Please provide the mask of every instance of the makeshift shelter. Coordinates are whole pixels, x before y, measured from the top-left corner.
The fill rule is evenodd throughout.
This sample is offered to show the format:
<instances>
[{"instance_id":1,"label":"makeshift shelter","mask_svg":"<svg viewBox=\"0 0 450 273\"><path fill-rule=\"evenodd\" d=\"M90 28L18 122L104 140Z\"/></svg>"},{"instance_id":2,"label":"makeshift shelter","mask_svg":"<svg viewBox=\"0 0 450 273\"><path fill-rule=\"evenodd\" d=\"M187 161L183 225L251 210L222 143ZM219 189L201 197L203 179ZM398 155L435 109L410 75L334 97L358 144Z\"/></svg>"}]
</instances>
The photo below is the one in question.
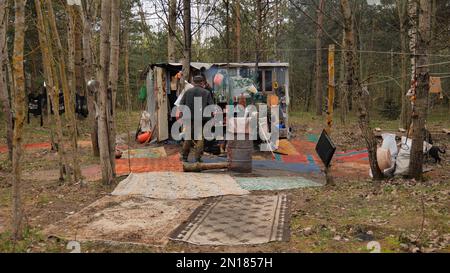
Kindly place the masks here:
<instances>
[{"instance_id":1,"label":"makeshift shelter","mask_svg":"<svg viewBox=\"0 0 450 273\"><path fill-rule=\"evenodd\" d=\"M217 104L223 107L227 105L235 104L245 99L247 105L252 104L256 105L265 104L269 106L280 105L280 137L288 137L289 127L289 63L259 63L256 70L256 63L191 63L191 82L193 76L201 74L204 75L208 83L213 90L214 98ZM152 125L155 129L153 136L158 141L164 141L169 139L171 124L173 121L170 116L175 103L180 93L178 73L182 71L182 63L159 63L149 65L144 72L146 79L148 93L147 98L147 110L151 115Z\"/></svg>"}]
</instances>

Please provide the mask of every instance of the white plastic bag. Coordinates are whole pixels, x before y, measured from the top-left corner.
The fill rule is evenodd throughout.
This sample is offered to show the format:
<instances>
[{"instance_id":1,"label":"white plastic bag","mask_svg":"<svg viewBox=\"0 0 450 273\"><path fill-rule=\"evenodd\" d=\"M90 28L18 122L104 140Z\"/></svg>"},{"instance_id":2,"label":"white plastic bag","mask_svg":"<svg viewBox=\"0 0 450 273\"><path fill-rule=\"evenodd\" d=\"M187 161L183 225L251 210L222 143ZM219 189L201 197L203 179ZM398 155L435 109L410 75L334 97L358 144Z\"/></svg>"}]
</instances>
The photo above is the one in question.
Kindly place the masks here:
<instances>
[{"instance_id":1,"label":"white plastic bag","mask_svg":"<svg viewBox=\"0 0 450 273\"><path fill-rule=\"evenodd\" d=\"M391 134L385 133L387 134L382 134L383 142L381 149L384 149L389 151L391 159L389 168L384 169L383 171L386 176L391 176L393 175L395 170L397 157L399 152L398 149L396 141L396 136L395 134Z\"/></svg>"},{"instance_id":2,"label":"white plastic bag","mask_svg":"<svg viewBox=\"0 0 450 273\"><path fill-rule=\"evenodd\" d=\"M182 91L181 93L178 97L175 103L174 104L174 105L179 107L180 105L180 103L186 91L194 87L193 85L187 82L186 81L185 87Z\"/></svg>"},{"instance_id":3,"label":"white plastic bag","mask_svg":"<svg viewBox=\"0 0 450 273\"><path fill-rule=\"evenodd\" d=\"M396 141L396 135L394 134L384 134L382 135L383 141L383 143L381 148L389 150L393 160L395 163L395 160L398 154L398 149Z\"/></svg>"},{"instance_id":4,"label":"white plastic bag","mask_svg":"<svg viewBox=\"0 0 450 273\"><path fill-rule=\"evenodd\" d=\"M143 111L141 115L140 124L140 128L142 132L147 132L152 131L151 120L151 116L147 111Z\"/></svg>"},{"instance_id":5,"label":"white plastic bag","mask_svg":"<svg viewBox=\"0 0 450 273\"><path fill-rule=\"evenodd\" d=\"M397 157L395 175L406 175L409 173L410 157L412 145L412 139L407 139L406 137L402 137L402 140L399 153ZM428 151L431 145L429 143L425 142L424 142L423 146L423 150L424 154Z\"/></svg>"}]
</instances>

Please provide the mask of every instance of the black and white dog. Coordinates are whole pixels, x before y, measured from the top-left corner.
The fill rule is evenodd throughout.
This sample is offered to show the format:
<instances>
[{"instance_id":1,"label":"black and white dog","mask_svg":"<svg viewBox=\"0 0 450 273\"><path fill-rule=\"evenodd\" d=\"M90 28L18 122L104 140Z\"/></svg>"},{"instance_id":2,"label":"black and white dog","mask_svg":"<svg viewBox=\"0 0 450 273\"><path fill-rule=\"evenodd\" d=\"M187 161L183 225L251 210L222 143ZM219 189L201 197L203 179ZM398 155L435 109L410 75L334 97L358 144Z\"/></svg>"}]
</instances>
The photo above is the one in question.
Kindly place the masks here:
<instances>
[{"instance_id":1,"label":"black and white dog","mask_svg":"<svg viewBox=\"0 0 450 273\"><path fill-rule=\"evenodd\" d=\"M428 151L428 155L432 158L433 158L436 164L440 164L442 160L440 156L440 154L445 154L446 152L446 150L436 146L434 146Z\"/></svg>"}]
</instances>

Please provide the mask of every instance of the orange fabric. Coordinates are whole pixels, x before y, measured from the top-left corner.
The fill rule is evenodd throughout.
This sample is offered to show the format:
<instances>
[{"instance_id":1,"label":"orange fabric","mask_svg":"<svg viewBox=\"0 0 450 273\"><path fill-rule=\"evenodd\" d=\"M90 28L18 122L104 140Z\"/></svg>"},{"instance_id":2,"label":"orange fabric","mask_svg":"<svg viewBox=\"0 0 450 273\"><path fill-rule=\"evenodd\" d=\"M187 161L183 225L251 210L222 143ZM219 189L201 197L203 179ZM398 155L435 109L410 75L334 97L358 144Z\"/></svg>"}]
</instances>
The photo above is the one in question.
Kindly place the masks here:
<instances>
[{"instance_id":1,"label":"orange fabric","mask_svg":"<svg viewBox=\"0 0 450 273\"><path fill-rule=\"evenodd\" d=\"M437 94L441 93L442 91L441 78L437 77L430 77L430 93Z\"/></svg>"},{"instance_id":2,"label":"orange fabric","mask_svg":"<svg viewBox=\"0 0 450 273\"><path fill-rule=\"evenodd\" d=\"M116 172L118 176L127 175L130 173L139 173L164 171L183 172L183 166L178 154L164 158L134 158L130 159L130 166L128 159L116 159ZM129 169L131 165L131 170Z\"/></svg>"},{"instance_id":3,"label":"orange fabric","mask_svg":"<svg viewBox=\"0 0 450 273\"><path fill-rule=\"evenodd\" d=\"M278 96L274 95L268 95L268 106L270 107L279 105L279 100Z\"/></svg>"}]
</instances>

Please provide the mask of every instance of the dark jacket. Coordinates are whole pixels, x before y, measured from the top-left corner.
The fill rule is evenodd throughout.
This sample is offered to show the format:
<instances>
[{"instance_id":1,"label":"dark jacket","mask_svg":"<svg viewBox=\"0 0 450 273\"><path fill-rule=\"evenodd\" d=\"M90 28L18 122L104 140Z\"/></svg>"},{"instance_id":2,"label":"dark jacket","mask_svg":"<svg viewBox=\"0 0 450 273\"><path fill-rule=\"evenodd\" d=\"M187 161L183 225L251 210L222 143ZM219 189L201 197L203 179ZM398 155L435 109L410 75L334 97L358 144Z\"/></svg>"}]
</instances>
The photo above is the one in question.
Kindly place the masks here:
<instances>
[{"instance_id":1,"label":"dark jacket","mask_svg":"<svg viewBox=\"0 0 450 273\"><path fill-rule=\"evenodd\" d=\"M205 109L208 105L212 105L214 103L212 97L211 93L209 91L198 86L195 87L190 89L186 91L180 103L180 105L184 105L188 107L190 109L191 113L191 119L194 119L194 112L195 114L194 104L195 98L201 98L201 105L202 109L200 109L203 117L203 113Z\"/></svg>"}]
</instances>

